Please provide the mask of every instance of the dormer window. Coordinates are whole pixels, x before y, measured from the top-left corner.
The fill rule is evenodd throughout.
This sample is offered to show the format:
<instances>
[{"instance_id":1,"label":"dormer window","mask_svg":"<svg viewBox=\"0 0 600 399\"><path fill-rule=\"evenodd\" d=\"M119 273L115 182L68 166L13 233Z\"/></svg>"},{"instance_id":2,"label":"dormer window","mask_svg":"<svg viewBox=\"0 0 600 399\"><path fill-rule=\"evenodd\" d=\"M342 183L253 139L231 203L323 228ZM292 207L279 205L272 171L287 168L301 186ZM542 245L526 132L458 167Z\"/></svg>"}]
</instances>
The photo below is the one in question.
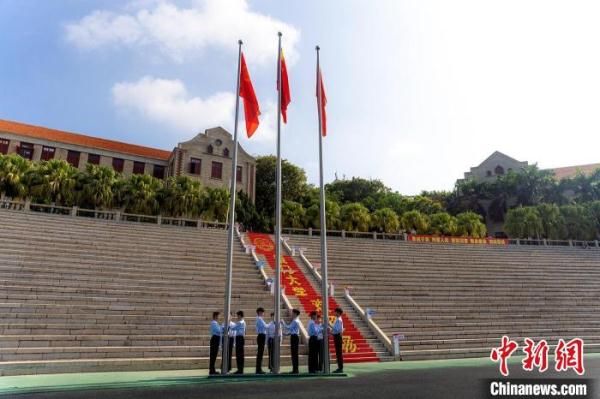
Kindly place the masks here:
<instances>
[{"instance_id":1,"label":"dormer window","mask_svg":"<svg viewBox=\"0 0 600 399\"><path fill-rule=\"evenodd\" d=\"M225 157L229 157L229 149L227 148L226 147L223 151L223 156Z\"/></svg>"},{"instance_id":2,"label":"dormer window","mask_svg":"<svg viewBox=\"0 0 600 399\"><path fill-rule=\"evenodd\" d=\"M209 154L213 154L213 150L214 152L212 144L209 144L207 148L207 153Z\"/></svg>"},{"instance_id":3,"label":"dormer window","mask_svg":"<svg viewBox=\"0 0 600 399\"><path fill-rule=\"evenodd\" d=\"M494 171L496 175L504 175L505 172L503 167L499 165L495 168L495 170Z\"/></svg>"}]
</instances>

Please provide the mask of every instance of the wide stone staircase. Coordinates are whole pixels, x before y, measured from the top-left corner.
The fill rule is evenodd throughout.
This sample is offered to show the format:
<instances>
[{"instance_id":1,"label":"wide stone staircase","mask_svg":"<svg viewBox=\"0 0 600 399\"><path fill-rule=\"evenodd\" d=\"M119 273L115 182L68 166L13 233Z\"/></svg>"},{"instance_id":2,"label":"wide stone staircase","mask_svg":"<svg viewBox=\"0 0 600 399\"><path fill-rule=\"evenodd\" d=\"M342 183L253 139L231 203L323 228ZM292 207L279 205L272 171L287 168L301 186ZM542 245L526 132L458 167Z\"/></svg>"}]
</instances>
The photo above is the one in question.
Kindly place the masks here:
<instances>
[{"instance_id":1,"label":"wide stone staircase","mask_svg":"<svg viewBox=\"0 0 600 399\"><path fill-rule=\"evenodd\" d=\"M122 223L79 217L0 210L0 375L88 371L208 368L208 328L212 311L223 311L226 249L226 230L183 228L148 224ZM233 283L232 311L244 310L248 327L246 343L246 371L253 372L256 348L254 326L255 309L260 305L271 311L273 302L250 256L245 254L241 245L235 245ZM282 348L282 365L290 364L288 342Z\"/></svg>"},{"instance_id":2,"label":"wide stone staircase","mask_svg":"<svg viewBox=\"0 0 600 399\"><path fill-rule=\"evenodd\" d=\"M552 349L560 337L567 340L578 336L585 340L585 352L600 352L600 250L562 247L497 246L452 244L433 244L348 238L328 237L329 276L340 287L349 287L353 298L364 308L368 307L375 311L373 319L387 335L400 334L405 337L400 346L402 359L433 359L489 356L491 348L499 346L502 335L506 335L523 345L524 338L547 339ZM306 257L312 262L319 262L320 241L318 236L290 235L289 245L306 248Z\"/></svg>"}]
</instances>

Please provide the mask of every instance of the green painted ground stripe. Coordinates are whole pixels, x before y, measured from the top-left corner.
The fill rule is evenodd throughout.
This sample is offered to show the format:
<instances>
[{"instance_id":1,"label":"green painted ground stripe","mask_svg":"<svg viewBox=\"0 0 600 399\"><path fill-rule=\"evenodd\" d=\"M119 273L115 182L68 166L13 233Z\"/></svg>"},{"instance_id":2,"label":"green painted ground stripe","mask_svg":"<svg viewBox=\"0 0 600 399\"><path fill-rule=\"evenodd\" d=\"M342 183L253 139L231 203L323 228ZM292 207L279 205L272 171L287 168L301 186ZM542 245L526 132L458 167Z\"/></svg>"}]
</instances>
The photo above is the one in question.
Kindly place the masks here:
<instances>
[{"instance_id":1,"label":"green painted ground stripe","mask_svg":"<svg viewBox=\"0 0 600 399\"><path fill-rule=\"evenodd\" d=\"M144 387L155 387L192 384L196 385L241 383L258 380L248 373L248 378L222 379L209 379L206 370L166 370L164 371L113 372L85 373L73 373L11 376L0 377L0 394L47 392L99 389L133 388ZM488 358L470 358L464 359L430 360L350 364L346 366L344 371L351 377L359 374L403 370L412 370L459 367L495 366ZM521 363L523 355L509 359L510 364ZM261 377L260 380L272 382L283 379L281 377L271 378ZM600 358L600 353L585 354L586 358ZM282 368L282 372L290 371L290 368ZM294 375L288 378L296 378Z\"/></svg>"}]
</instances>

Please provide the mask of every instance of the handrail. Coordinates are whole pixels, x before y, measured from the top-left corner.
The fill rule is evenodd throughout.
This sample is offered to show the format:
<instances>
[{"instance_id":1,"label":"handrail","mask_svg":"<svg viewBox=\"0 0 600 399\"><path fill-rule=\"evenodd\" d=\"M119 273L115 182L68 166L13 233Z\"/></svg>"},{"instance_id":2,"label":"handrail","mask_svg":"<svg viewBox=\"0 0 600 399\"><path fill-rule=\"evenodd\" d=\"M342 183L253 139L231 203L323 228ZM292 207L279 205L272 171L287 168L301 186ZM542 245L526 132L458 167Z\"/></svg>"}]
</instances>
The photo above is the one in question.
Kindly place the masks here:
<instances>
[{"instance_id":1,"label":"handrail","mask_svg":"<svg viewBox=\"0 0 600 399\"><path fill-rule=\"evenodd\" d=\"M390 339L358 304L352 297L348 288L343 291L345 292L344 296L352 306L368 325L378 338L382 342L389 353L394 353L393 345Z\"/></svg>"},{"instance_id":2,"label":"handrail","mask_svg":"<svg viewBox=\"0 0 600 399\"><path fill-rule=\"evenodd\" d=\"M371 318L367 316L363 309L358 305L354 299L350 295L349 290L346 287L344 296L357 313L362 317L372 331L384 345L389 352L394 354L392 342L387 336ZM322 285L322 278L320 274L304 254L303 251L300 251L300 257L304 263L321 285ZM291 248L285 240L282 240L284 248L287 250L290 255L293 253Z\"/></svg>"},{"instance_id":3,"label":"handrail","mask_svg":"<svg viewBox=\"0 0 600 399\"><path fill-rule=\"evenodd\" d=\"M282 290L281 295L282 301L288 313L288 317L290 316L292 311L293 307L289 299ZM306 344L308 341L308 333L304 326L300 323L299 327L302 343ZM264 267L259 267L259 272L261 276L266 287L269 286L268 282L269 278L264 269ZM249 245L244 243L243 236L236 225L236 233L243 247ZM256 265L261 261L258 257L254 248L251 249L251 255Z\"/></svg>"},{"instance_id":4,"label":"handrail","mask_svg":"<svg viewBox=\"0 0 600 399\"><path fill-rule=\"evenodd\" d=\"M5 209L15 211L48 213L58 215L69 215L75 217L84 217L117 222L154 224L166 226L227 229L228 224L224 222L178 217L174 217L159 215L148 215L128 213L118 210L88 209L75 206L71 207L49 204L32 203L28 200L13 200L6 197L0 199L0 209ZM535 239L531 238L525 239L512 238L507 240L509 246L567 247L586 249L600 249L600 240L567 240ZM327 236L346 238L363 238L377 240L407 241L407 235L396 233L365 232L338 230L327 230ZM320 230L316 229L292 228L282 228L283 234L314 235L320 235Z\"/></svg>"}]
</instances>

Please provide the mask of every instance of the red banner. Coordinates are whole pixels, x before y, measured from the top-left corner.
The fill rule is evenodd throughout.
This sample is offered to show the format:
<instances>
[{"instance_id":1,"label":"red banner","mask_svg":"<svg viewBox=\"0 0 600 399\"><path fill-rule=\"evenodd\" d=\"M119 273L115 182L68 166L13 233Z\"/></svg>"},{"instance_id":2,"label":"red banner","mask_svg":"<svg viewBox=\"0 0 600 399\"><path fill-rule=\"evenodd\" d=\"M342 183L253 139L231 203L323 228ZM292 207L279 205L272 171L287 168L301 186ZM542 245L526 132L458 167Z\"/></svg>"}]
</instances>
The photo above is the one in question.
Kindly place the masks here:
<instances>
[{"instance_id":1,"label":"red banner","mask_svg":"<svg viewBox=\"0 0 600 399\"><path fill-rule=\"evenodd\" d=\"M281 265L281 284L287 297L296 297L301 304L306 315L312 311L321 312L322 298L316 291L291 256L283 255ZM344 323L343 344L344 362L378 362L379 358L357 328L344 313L342 317ZM268 234L248 233L247 236L256 248L256 253L263 256L272 269L275 270L275 244ZM328 304L330 312L329 317L330 324L335 320L334 309L339 306L335 298L329 297ZM334 345L330 344L330 352L335 354Z\"/></svg>"},{"instance_id":2,"label":"red banner","mask_svg":"<svg viewBox=\"0 0 600 399\"><path fill-rule=\"evenodd\" d=\"M465 244L472 244L495 245L508 245L508 240L499 238L491 238L489 237L485 238L463 237L443 236L421 235L409 235L407 240L414 242L437 243Z\"/></svg>"}]
</instances>

